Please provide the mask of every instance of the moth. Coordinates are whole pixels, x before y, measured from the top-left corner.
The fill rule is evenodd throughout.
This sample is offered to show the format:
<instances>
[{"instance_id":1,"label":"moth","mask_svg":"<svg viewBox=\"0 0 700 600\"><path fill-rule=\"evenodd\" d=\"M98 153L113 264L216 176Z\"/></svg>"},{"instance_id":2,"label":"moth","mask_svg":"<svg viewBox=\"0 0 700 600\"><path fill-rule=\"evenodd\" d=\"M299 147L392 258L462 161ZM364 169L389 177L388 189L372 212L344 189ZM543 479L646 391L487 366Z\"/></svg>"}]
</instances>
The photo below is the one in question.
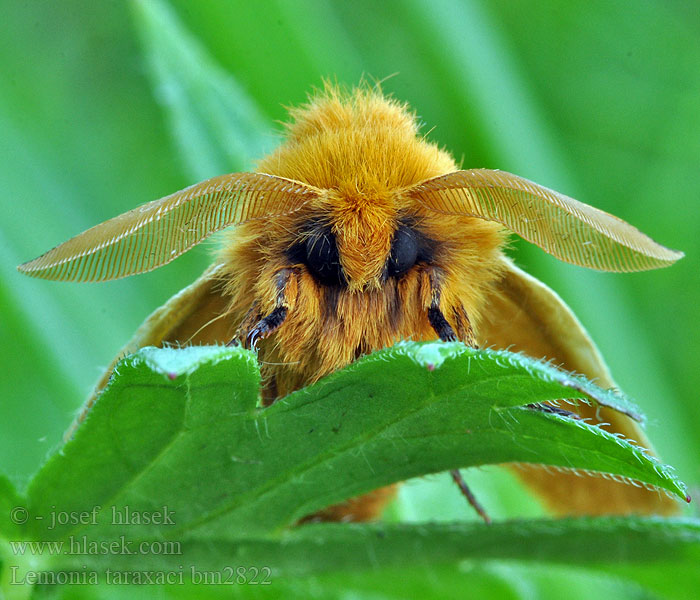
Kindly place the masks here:
<instances>
[{"instance_id":1,"label":"moth","mask_svg":"<svg viewBox=\"0 0 700 600\"><path fill-rule=\"evenodd\" d=\"M458 341L473 346L506 348L549 360L596 380L603 387L615 386L599 352L571 310L552 290L514 265L502 250L511 231L565 262L605 271L628 272L669 266L684 255L664 247L616 217L513 174L489 169L460 170L451 155L420 135L417 119L407 106L365 86L347 92L328 85L305 105L291 110L284 143L257 164L257 170L215 177L134 209L94 227L17 268L27 275L55 280L97 282L143 273L167 264L215 232L223 230L221 248L209 270L148 317L119 356L147 345L239 343L258 351L264 385L263 398L268 403L313 382L366 354L404 339ZM529 469L519 473L555 514L670 513L676 509L672 500L655 492L602 479L578 477L573 473ZM392 493L383 489L328 509L327 518L364 519L375 516ZM610 423L609 429L652 449L636 422L611 410L583 406L575 410L592 421ZM109 378L114 362L98 383L82 414L86 413Z\"/></svg>"}]
</instances>

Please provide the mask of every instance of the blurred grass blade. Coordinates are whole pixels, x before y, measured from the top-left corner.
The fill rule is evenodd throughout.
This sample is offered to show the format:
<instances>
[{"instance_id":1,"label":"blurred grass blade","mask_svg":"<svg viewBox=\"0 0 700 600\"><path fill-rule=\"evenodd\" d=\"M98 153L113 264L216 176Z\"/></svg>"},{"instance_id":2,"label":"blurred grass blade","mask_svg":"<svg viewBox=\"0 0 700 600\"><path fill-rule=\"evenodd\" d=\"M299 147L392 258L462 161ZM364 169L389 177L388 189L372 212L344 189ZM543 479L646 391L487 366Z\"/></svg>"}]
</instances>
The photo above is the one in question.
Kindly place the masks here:
<instances>
[{"instance_id":1,"label":"blurred grass blade","mask_svg":"<svg viewBox=\"0 0 700 600\"><path fill-rule=\"evenodd\" d=\"M509 521L487 526L481 523L419 524L328 524L306 525L276 536L233 542L229 539L187 540L183 545L185 556L202 572L224 572L231 561L260 569L269 569L268 576L273 583L294 583L297 590L312 578L318 584L334 587L338 582L351 589L363 582L374 593L384 591L387 583L395 590L407 578L409 591L416 592L413 574L437 579L427 590L441 589L440 581L459 589L481 581L480 568L495 569L497 565L530 566L541 572L548 567L565 565L567 574L573 565L598 576L607 575L644 584L666 598L688 599L700 584L700 521L684 519L617 518ZM89 557L92 568L133 569L133 557L118 555ZM61 557L55 567L69 570L82 568L85 557ZM154 555L151 568L166 571L172 568L172 557ZM634 598L648 597L637 588ZM487 590L481 598L493 597Z\"/></svg>"},{"instance_id":2,"label":"blurred grass blade","mask_svg":"<svg viewBox=\"0 0 700 600\"><path fill-rule=\"evenodd\" d=\"M556 143L545 114L529 92L527 80L498 24L492 18L483 2L473 0L457 3L446 0L436 0L430 4L416 0L410 0L404 4L404 19L421 45L434 59L434 65L451 84L443 92L451 97L455 107L469 106L475 113L475 117L461 126L473 135L479 134L497 166L534 179L539 172L548 173L561 183L566 181L567 173L556 147ZM528 152L524 155L517 143L526 139Z\"/></svg>"},{"instance_id":3,"label":"blurred grass blade","mask_svg":"<svg viewBox=\"0 0 700 600\"><path fill-rule=\"evenodd\" d=\"M24 507L26 506L26 501L21 498L8 478L0 473L0 538L8 539L17 536L22 532L25 519Z\"/></svg>"},{"instance_id":4,"label":"blurred grass blade","mask_svg":"<svg viewBox=\"0 0 700 600\"><path fill-rule=\"evenodd\" d=\"M254 102L230 75L214 62L205 49L184 27L168 4L160 0L133 0L135 20L142 39L156 97L161 101L168 115L171 131L185 166L194 182L233 171L251 170L251 160L261 157L277 143L271 132L271 124L260 112Z\"/></svg>"}]
</instances>

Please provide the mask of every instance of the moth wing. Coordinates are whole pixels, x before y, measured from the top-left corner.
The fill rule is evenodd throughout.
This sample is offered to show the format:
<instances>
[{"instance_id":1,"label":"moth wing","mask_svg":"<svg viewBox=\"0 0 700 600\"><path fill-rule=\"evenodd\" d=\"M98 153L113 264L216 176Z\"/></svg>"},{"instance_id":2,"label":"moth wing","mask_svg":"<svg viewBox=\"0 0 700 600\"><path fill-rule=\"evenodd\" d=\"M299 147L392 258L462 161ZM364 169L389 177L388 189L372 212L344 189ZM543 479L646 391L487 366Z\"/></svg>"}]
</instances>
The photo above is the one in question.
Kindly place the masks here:
<instances>
[{"instance_id":1,"label":"moth wing","mask_svg":"<svg viewBox=\"0 0 700 600\"><path fill-rule=\"evenodd\" d=\"M477 329L477 338L481 346L519 351L536 358L547 358L567 370L582 374L604 388L616 387L598 349L572 311L553 290L506 259L506 269L487 301L487 309ZM665 494L601 478L583 477L572 472L552 472L539 468L515 468L514 472L558 515L631 514L672 514L678 511L677 503ZM593 422L605 422L611 425L606 430L619 433L653 452L652 446L637 422L627 416L608 408L582 405L575 411Z\"/></svg>"},{"instance_id":2,"label":"moth wing","mask_svg":"<svg viewBox=\"0 0 700 600\"><path fill-rule=\"evenodd\" d=\"M428 209L440 213L470 216L499 223L563 261L598 270L624 272L650 269L668 266L683 257L683 253L662 246L631 225L612 215L528 180L503 171L484 169L473 169L454 172L427 180L411 188L406 193Z\"/></svg>"},{"instance_id":3,"label":"moth wing","mask_svg":"<svg viewBox=\"0 0 700 600\"><path fill-rule=\"evenodd\" d=\"M229 319L218 318L227 313L228 299L222 294L220 275L223 269L223 265L214 265L209 268L194 282L174 295L163 305L150 314L139 327L130 341L122 348L96 384L94 389L82 407L79 414L66 433L65 438L71 437L77 427L84 419L101 392L107 385L118 362L125 356L147 346L161 346L166 343L177 344L225 344L233 338L234 333Z\"/></svg>"},{"instance_id":4,"label":"moth wing","mask_svg":"<svg viewBox=\"0 0 700 600\"><path fill-rule=\"evenodd\" d=\"M19 271L30 276L54 280L93 282L110 280L150 271L170 262L218 230L253 219L268 218L290 213L300 209L311 199L318 196L322 191L303 183L263 173L233 173L212 178L160 199L145 204L95 226L52 249L35 259L18 266Z\"/></svg>"}]
</instances>

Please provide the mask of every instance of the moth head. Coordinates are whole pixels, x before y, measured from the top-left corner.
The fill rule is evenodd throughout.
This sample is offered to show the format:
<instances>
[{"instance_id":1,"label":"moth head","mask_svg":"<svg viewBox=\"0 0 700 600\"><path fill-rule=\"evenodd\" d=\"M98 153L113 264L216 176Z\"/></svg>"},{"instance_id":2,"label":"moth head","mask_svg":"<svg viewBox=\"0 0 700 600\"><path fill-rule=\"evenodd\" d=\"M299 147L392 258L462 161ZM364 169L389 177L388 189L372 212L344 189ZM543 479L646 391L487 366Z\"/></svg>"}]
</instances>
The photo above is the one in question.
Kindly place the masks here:
<instances>
[{"instance_id":1,"label":"moth head","mask_svg":"<svg viewBox=\"0 0 700 600\"><path fill-rule=\"evenodd\" d=\"M370 193L353 189L339 189L331 191L328 200L329 228L336 243L339 260L349 292L353 292L368 289L378 289L385 263L391 247L396 221L396 208L393 196L387 192Z\"/></svg>"},{"instance_id":2,"label":"moth head","mask_svg":"<svg viewBox=\"0 0 700 600\"><path fill-rule=\"evenodd\" d=\"M401 195L391 192L369 194L353 190L332 190L325 193L323 197L307 215L300 215L294 227L287 228L299 232L288 241L287 257L293 264L302 264L321 285L343 287L349 294L373 290L378 291L390 280L396 281L417 265L432 262L438 242L429 238L418 224L417 219Z\"/></svg>"}]
</instances>

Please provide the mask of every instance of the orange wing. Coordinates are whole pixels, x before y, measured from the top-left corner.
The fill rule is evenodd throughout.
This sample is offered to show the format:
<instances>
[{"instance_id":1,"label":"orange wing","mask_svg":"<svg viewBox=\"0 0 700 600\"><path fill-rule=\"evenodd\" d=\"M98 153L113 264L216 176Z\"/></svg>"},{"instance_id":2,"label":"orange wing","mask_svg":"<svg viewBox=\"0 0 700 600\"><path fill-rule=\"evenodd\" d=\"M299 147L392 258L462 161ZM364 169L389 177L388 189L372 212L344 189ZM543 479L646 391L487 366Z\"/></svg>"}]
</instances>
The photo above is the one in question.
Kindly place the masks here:
<instances>
[{"instance_id":1,"label":"orange wing","mask_svg":"<svg viewBox=\"0 0 700 600\"><path fill-rule=\"evenodd\" d=\"M685 255L681 252L671 250L660 245L632 226L614 216L520 177L506 172L484 169L475 169L455 172L430 179L408 190L407 194L427 208L436 212L476 217L497 222L565 262L600 270L624 272L650 269L668 266Z\"/></svg>"},{"instance_id":2,"label":"orange wing","mask_svg":"<svg viewBox=\"0 0 700 600\"><path fill-rule=\"evenodd\" d=\"M599 351L571 310L557 294L541 282L518 268L508 259L506 270L487 301L484 317L477 330L477 337L482 347L506 348L512 351L520 351L533 357L549 359L564 368L584 375L604 388L616 387ZM541 497L552 511L560 515L631 514L671 514L679 511L677 502L663 493L600 478L582 477L572 472L551 472L538 468L517 469L516 474ZM582 405L575 411L595 423L605 422L611 425L605 429L622 435L653 451L651 444L637 422L627 416L610 409Z\"/></svg>"},{"instance_id":3,"label":"orange wing","mask_svg":"<svg viewBox=\"0 0 700 600\"><path fill-rule=\"evenodd\" d=\"M212 178L163 198L145 204L89 229L31 261L20 265L17 269L28 275L52 280L94 282L115 279L146 272L167 264L215 232L227 227L257 218L278 216L299 210L311 199L320 195L322 191L303 183L262 173L234 173Z\"/></svg>"},{"instance_id":4,"label":"orange wing","mask_svg":"<svg viewBox=\"0 0 700 600\"><path fill-rule=\"evenodd\" d=\"M147 317L129 342L123 347L95 385L94 389L82 407L78 415L65 434L64 439L70 438L79 424L83 421L100 393L107 384L118 361L125 356L133 353L144 346L162 346L165 342L175 345L198 344L224 344L231 340L234 333L231 321L223 317L227 312L228 300L221 292L222 283L220 279L221 265L214 265L205 271L203 275L190 285L173 296L164 304Z\"/></svg>"}]
</instances>

